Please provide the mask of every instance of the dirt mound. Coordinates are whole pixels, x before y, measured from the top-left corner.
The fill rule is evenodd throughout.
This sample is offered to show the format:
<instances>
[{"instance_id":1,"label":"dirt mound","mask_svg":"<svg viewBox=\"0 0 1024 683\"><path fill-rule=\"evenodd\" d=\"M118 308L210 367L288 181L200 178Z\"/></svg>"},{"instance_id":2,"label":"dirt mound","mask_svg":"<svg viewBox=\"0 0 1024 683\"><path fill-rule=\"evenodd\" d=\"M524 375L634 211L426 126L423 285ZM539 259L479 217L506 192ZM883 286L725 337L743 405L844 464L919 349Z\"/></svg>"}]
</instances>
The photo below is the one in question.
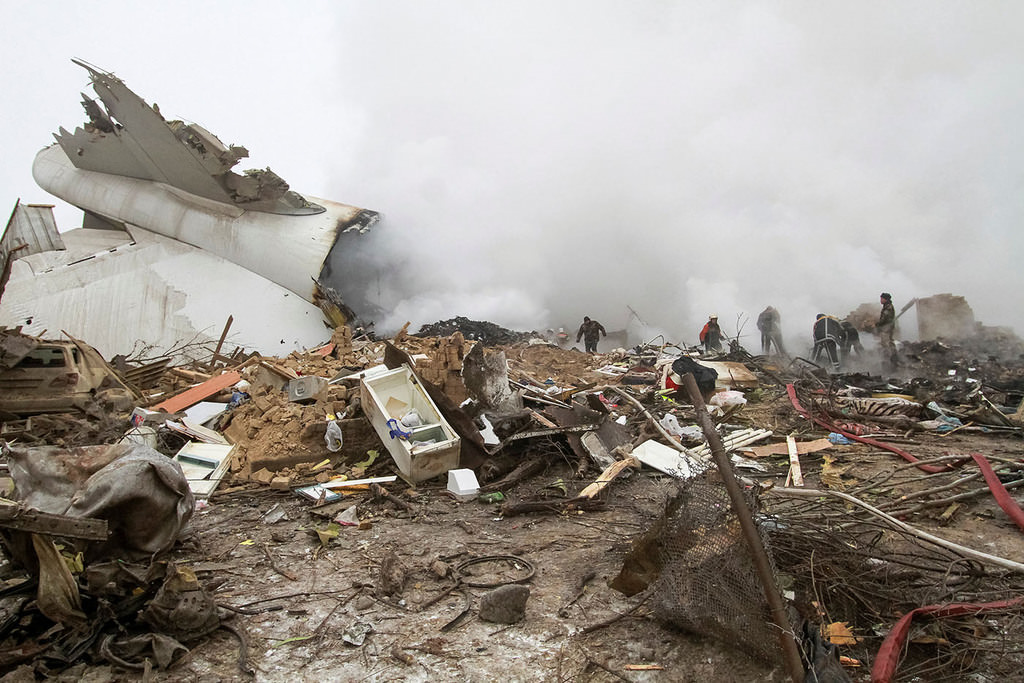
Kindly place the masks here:
<instances>
[{"instance_id":1,"label":"dirt mound","mask_svg":"<svg viewBox=\"0 0 1024 683\"><path fill-rule=\"evenodd\" d=\"M590 382L607 381L608 378L595 373L593 369L601 367L610 361L608 354L593 355L570 349L562 349L556 346L545 344L516 344L503 348L510 363L510 367L514 375L517 371L524 373L535 381L542 383L549 379L559 385L580 385Z\"/></svg>"}]
</instances>

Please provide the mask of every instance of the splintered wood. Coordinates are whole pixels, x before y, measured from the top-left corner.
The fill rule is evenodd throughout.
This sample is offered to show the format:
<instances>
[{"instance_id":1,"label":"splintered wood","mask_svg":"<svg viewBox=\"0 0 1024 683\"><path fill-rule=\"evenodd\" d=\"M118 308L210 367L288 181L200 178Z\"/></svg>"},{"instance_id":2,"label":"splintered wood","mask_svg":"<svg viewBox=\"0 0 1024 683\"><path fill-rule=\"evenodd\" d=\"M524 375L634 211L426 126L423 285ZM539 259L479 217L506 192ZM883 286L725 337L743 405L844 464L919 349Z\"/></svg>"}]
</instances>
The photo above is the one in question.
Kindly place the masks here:
<instances>
[{"instance_id":1,"label":"splintered wood","mask_svg":"<svg viewBox=\"0 0 1024 683\"><path fill-rule=\"evenodd\" d=\"M631 456L630 457L617 461L606 468L601 474L596 481L589 485L580 492L578 498L592 498L599 493L624 470L628 467L640 468L640 462L635 458Z\"/></svg>"},{"instance_id":2,"label":"splintered wood","mask_svg":"<svg viewBox=\"0 0 1024 683\"><path fill-rule=\"evenodd\" d=\"M785 485L788 487L792 482L792 486L803 487L804 481L801 469L796 441L792 435L786 437L789 456L790 466Z\"/></svg>"}]
</instances>

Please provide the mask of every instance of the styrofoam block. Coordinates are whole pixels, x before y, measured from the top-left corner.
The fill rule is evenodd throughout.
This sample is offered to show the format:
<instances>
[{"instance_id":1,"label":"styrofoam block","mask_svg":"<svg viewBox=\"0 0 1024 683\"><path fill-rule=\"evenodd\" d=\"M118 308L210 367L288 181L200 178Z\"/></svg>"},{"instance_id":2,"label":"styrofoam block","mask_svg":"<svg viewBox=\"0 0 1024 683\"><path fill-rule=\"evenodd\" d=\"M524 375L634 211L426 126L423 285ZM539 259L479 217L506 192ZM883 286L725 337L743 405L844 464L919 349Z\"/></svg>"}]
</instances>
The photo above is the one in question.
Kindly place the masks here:
<instances>
[{"instance_id":1,"label":"styrofoam block","mask_svg":"<svg viewBox=\"0 0 1024 683\"><path fill-rule=\"evenodd\" d=\"M448 471L448 491L455 497L460 500L470 500L476 496L479 492L479 484L475 474L472 469L456 469Z\"/></svg>"}]
</instances>

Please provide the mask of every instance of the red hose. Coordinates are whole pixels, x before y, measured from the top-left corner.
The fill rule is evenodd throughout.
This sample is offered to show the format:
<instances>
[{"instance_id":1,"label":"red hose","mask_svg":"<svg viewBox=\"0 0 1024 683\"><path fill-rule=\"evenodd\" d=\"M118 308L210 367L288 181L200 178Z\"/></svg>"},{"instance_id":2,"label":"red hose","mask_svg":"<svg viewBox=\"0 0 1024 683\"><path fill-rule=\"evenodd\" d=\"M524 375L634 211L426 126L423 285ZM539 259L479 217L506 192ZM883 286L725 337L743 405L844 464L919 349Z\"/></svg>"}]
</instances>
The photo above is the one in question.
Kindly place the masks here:
<instances>
[{"instance_id":1,"label":"red hose","mask_svg":"<svg viewBox=\"0 0 1024 683\"><path fill-rule=\"evenodd\" d=\"M1022 531L1024 529L1024 512L1012 498L986 459L981 454L971 454L981 471L988 486L998 504Z\"/></svg>"},{"instance_id":2,"label":"red hose","mask_svg":"<svg viewBox=\"0 0 1024 683\"><path fill-rule=\"evenodd\" d=\"M865 437L858 436L843 430L825 421L810 415L800 404L796 394L795 386L790 383L787 387L787 392L795 409L804 417L813 421L822 427L832 432L840 433L850 439L876 447L897 454L910 463L918 463L918 458L903 450L889 444ZM915 465L923 471L932 474L954 470L954 465L939 466L924 464Z\"/></svg>"},{"instance_id":3,"label":"red hose","mask_svg":"<svg viewBox=\"0 0 1024 683\"><path fill-rule=\"evenodd\" d=\"M965 603L919 607L906 614L895 624L880 648L873 664L871 675L871 683L890 683L897 669L911 623L916 616L928 616L937 618L963 615L1024 605L1024 598L977 604ZM1020 528L1024 531L1024 512L1011 497L985 458L979 454L970 454L982 472L987 484L998 504ZM906 451L873 439L858 436L844 431L825 421L810 415L800 404L793 384L787 384L787 391L794 407L801 415L826 429L842 434L848 438L892 452L912 463L917 463L918 459ZM942 467L922 464L916 466L927 473L948 472L960 463Z\"/></svg>"},{"instance_id":4,"label":"red hose","mask_svg":"<svg viewBox=\"0 0 1024 683\"><path fill-rule=\"evenodd\" d=\"M978 604L964 603L957 603L946 605L932 605L916 608L902 617L894 626L886 637L879 650L872 667L871 676L871 683L889 683L896 672L912 621L916 616L927 616L935 618L958 616L966 614L975 614L983 611L1004 609L1024 604L1024 597L1015 599Z\"/></svg>"}]
</instances>

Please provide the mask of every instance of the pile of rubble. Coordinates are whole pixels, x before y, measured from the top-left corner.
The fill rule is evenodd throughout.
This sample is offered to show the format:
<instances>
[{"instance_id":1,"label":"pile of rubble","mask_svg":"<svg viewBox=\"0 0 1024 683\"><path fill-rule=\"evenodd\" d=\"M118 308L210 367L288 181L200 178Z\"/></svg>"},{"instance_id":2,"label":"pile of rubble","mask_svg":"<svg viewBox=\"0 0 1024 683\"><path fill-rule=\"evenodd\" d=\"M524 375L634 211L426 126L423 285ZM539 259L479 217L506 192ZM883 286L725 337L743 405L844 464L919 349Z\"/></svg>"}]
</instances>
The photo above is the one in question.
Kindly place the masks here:
<instances>
[{"instance_id":1,"label":"pile of rubble","mask_svg":"<svg viewBox=\"0 0 1024 683\"><path fill-rule=\"evenodd\" d=\"M527 341L531 338L538 336L534 333L516 332L486 321L475 321L459 316L451 319L421 326L416 335L420 337L447 337L457 332L467 339L481 342L486 345L501 345Z\"/></svg>"},{"instance_id":2,"label":"pile of rubble","mask_svg":"<svg viewBox=\"0 0 1024 683\"><path fill-rule=\"evenodd\" d=\"M540 646L533 665L609 671L623 679L630 672L672 667L685 677L685 654L596 657L586 639L644 605L650 628L672 628L717 640L736 680L779 680L812 670L839 680L917 675L955 664L957 675L993 675L1023 661L1016 643L1024 566L1015 545L1024 517L1013 496L1024 484L1021 458L1023 362L992 360L973 349L937 342L904 345L902 376L833 375L802 360L751 355L739 347L712 359L667 344L589 355L483 323L458 318L383 341L339 329L323 347L274 359L239 352L184 366L122 359L93 372L93 387L58 384L47 413L19 409L18 401L43 392L29 380L58 362L51 342L3 332L0 379L8 385L1 428L9 476L0 527L6 552L2 668L46 676L93 665L140 671L188 666L184 654L226 628L238 644L240 671L268 671L279 664L275 647L308 637L262 635L282 625L220 585L242 581L302 583L300 592L267 589L277 601L355 590L323 615L307 646L322 641L337 609L354 616L339 640L356 649L378 637L362 615L373 606L397 611L399 639L372 654L406 667L457 666L449 646L420 640L431 661L410 656L408 640L427 626L424 615L465 593L466 605L430 628L452 640L470 614L485 623L515 624L541 639L553 637L567 618L577 657L554 663ZM603 529L620 539L611 553L574 540L573 525ZM350 579L321 585L288 567L287 559L313 569L326 560ZM620 616L596 623L573 606L591 599L614 605ZM484 548L452 554L453 542L445 533L477 538ZM98 399L116 385L133 397L123 408ZM587 565L610 567L607 586L591 586ZM392 541L353 544L346 527ZM932 619L927 639L908 627L918 614ZM253 546L246 573L229 561ZM565 565L553 554L562 546L578 559ZM414 541L429 528L435 553ZM737 482L742 499L722 483Z\"/></svg>"}]
</instances>

